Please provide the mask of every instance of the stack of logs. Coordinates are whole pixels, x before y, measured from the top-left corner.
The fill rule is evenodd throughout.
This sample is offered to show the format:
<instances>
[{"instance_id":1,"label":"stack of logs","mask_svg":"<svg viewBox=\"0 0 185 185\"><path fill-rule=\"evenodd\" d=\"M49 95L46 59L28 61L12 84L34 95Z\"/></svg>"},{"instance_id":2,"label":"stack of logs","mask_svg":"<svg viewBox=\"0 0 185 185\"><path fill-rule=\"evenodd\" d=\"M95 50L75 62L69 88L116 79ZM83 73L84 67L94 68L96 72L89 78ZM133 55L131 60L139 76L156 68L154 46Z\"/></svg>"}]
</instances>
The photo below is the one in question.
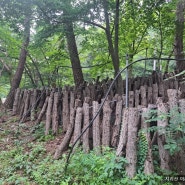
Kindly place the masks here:
<instances>
[{"instance_id":1,"label":"stack of logs","mask_svg":"<svg viewBox=\"0 0 185 185\"><path fill-rule=\"evenodd\" d=\"M97 116L91 128L90 126L76 145L82 145L84 151L87 152L95 148L101 152L101 146L115 148L117 156L125 155L128 161L128 164L126 170L129 177L133 177L136 173L137 153L137 143L138 133L140 129L147 129L151 125L145 121L150 118L150 110L156 109L159 115L167 112L175 107L179 106L182 113L185 113L185 99L182 98L184 91L177 90L183 88L179 82L173 79L168 81L163 81L160 74L156 78L138 78L130 80L129 95L129 108L125 108L125 95L121 95L115 94L114 88L110 93L103 106L103 108ZM63 90L59 88L50 90L46 89L23 90L17 89L15 96L13 107L13 115L20 115L21 122L24 122L30 119L38 125L41 121L45 121L45 135L48 135L51 129L53 134L58 134L59 127L62 127L62 130L65 135L60 145L55 152L54 158L58 159L63 151L65 151L68 147L70 142L74 143L83 131L88 127L89 123L97 113L110 82L97 83L96 85L90 84L86 86L82 86L75 90L66 86ZM154 173L152 154L152 145L156 138L158 143L162 169L170 169L169 164L169 153L164 149L165 137L165 132L164 130L152 135L148 132L144 132L148 145L148 154L145 160L144 167L144 171L146 174L150 174ZM163 129L169 124L167 118L162 120L158 120L155 124ZM152 84L148 83L153 79ZM171 87L174 89L167 89Z\"/></svg>"}]
</instances>

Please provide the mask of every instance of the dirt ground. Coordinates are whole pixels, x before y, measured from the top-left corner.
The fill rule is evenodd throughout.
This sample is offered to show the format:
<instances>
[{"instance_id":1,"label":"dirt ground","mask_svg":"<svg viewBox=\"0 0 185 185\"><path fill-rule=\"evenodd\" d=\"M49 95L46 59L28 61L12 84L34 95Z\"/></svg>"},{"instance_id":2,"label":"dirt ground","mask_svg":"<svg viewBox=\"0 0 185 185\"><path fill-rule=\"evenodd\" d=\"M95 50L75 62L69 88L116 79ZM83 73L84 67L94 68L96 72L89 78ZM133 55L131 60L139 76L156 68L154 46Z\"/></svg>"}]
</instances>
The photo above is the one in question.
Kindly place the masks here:
<instances>
[{"instance_id":1,"label":"dirt ground","mask_svg":"<svg viewBox=\"0 0 185 185\"><path fill-rule=\"evenodd\" d=\"M21 143L21 144L25 149L26 147L26 145L31 142L38 142L38 135L35 134L36 128L37 130L37 125L35 125L35 123L31 121L27 121L23 123L20 123L20 118L17 116L12 116L12 112L10 111L5 111L2 109L0 109L0 151L3 151L8 150L16 145L17 142ZM45 147L48 153L54 154L55 151L57 147L61 142L64 136L63 134L58 134L60 135L47 139L49 140L45 142ZM43 140L44 138L44 131L43 133ZM40 135L39 138L42 134L42 133L41 131Z\"/></svg>"}]
</instances>

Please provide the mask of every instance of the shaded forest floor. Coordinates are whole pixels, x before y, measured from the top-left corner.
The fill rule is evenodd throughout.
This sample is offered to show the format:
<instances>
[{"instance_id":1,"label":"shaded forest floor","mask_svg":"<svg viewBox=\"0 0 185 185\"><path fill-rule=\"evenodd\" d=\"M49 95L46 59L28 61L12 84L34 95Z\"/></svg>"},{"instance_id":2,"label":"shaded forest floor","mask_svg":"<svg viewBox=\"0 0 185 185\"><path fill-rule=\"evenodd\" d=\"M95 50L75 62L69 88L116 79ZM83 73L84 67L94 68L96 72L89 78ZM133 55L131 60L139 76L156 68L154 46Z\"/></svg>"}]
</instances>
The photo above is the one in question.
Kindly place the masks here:
<instances>
[{"instance_id":1,"label":"shaded forest floor","mask_svg":"<svg viewBox=\"0 0 185 185\"><path fill-rule=\"evenodd\" d=\"M39 184L31 179L29 174L25 175L25 168L32 168L35 162L37 164L49 156L48 162L51 163L53 161L52 157L56 149L57 145L59 145L64 136L62 133L57 136L50 135L44 136L44 123L41 122L39 125L35 125L35 123L31 121L27 121L24 123L19 123L19 117L16 116L12 116L12 112L8 111L0 110L0 185L11 185L15 184L32 185L39 185L45 183L38 179ZM34 163L26 164L32 154L35 159ZM47 184L58 184L56 183L48 182ZM23 158L17 161L17 157ZM13 168L10 171L9 168ZM24 160L25 157L25 162ZM66 184L68 183L63 183Z\"/></svg>"},{"instance_id":2,"label":"shaded forest floor","mask_svg":"<svg viewBox=\"0 0 185 185\"><path fill-rule=\"evenodd\" d=\"M158 170L159 174L146 175L142 173L138 173L132 180L127 177L125 171L125 167L127 163L126 159L123 157L118 158L115 156L115 152L110 149L106 150L102 155L98 155L94 150L85 155L80 148L76 151L68 167L67 173L64 172L66 161L66 154L63 154L62 158L58 160L53 160L53 155L57 147L61 142L64 136L61 131L61 128L58 136L49 135L45 136L44 133L44 123L40 123L39 125L35 125L31 120L24 123L19 123L19 117L15 116L11 116L13 112L5 112L1 109L0 114L0 185L40 185L44 184L49 185L90 185L98 184L103 185L121 185L145 184L156 185L172 185L173 183L164 181L164 177L159 168ZM160 165L156 163L156 169ZM176 182L175 184L180 184Z\"/></svg>"},{"instance_id":3,"label":"shaded forest floor","mask_svg":"<svg viewBox=\"0 0 185 185\"><path fill-rule=\"evenodd\" d=\"M1 111L0 120L0 151L3 151L8 150L18 144L21 144L21 146L26 148L26 145L31 142L44 142L47 153L52 154L54 153L56 148L60 143L63 137L63 135L59 134L59 135L55 137L51 135L45 136L44 135L44 124L42 123L38 125L35 125L34 122L30 121L24 122L26 123L21 123L19 122L19 118L16 116L11 116L11 111L9 112L5 112Z\"/></svg>"}]
</instances>

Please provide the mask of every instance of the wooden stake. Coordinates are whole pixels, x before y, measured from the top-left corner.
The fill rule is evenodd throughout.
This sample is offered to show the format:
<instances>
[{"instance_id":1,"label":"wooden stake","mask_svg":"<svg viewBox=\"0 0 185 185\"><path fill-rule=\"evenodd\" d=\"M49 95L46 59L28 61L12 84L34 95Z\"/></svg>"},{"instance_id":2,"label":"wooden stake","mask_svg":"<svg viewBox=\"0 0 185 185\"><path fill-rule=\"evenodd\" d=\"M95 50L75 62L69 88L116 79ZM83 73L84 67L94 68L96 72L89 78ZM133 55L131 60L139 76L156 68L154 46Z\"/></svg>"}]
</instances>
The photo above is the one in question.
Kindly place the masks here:
<instances>
[{"instance_id":1,"label":"wooden stake","mask_svg":"<svg viewBox=\"0 0 185 185\"><path fill-rule=\"evenodd\" d=\"M63 131L66 132L69 124L70 118L69 102L68 98L69 100L69 94L68 90L64 90L63 95L63 108L62 112L63 122Z\"/></svg>"},{"instance_id":2,"label":"wooden stake","mask_svg":"<svg viewBox=\"0 0 185 185\"><path fill-rule=\"evenodd\" d=\"M113 132L112 136L111 145L116 148L118 144L119 138L119 134L121 125L122 113L123 101L121 97L120 96L117 98L116 111L116 117L115 122L113 128Z\"/></svg>"},{"instance_id":3,"label":"wooden stake","mask_svg":"<svg viewBox=\"0 0 185 185\"><path fill-rule=\"evenodd\" d=\"M89 106L90 98L88 97L86 97L84 101L83 108L84 122L83 127L83 131L89 124L90 117L89 112ZM89 127L83 135L83 148L84 152L88 153L90 151L89 138Z\"/></svg>"},{"instance_id":4,"label":"wooden stake","mask_svg":"<svg viewBox=\"0 0 185 185\"><path fill-rule=\"evenodd\" d=\"M19 87L16 91L15 99L13 105L13 111L12 115L16 115L18 112L18 107L19 109L18 104L20 100L21 89Z\"/></svg>"},{"instance_id":5,"label":"wooden stake","mask_svg":"<svg viewBox=\"0 0 185 185\"><path fill-rule=\"evenodd\" d=\"M59 120L59 113L58 109L59 99L59 92L55 92L54 95L54 99L53 108L52 113L53 111L52 118L52 132L54 135L58 134Z\"/></svg>"},{"instance_id":6,"label":"wooden stake","mask_svg":"<svg viewBox=\"0 0 185 185\"><path fill-rule=\"evenodd\" d=\"M23 114L21 120L21 122L25 122L26 120L26 119L30 113L31 110L29 108L30 100L30 96L31 92L32 91L28 90L26 92L26 97L25 101Z\"/></svg>"},{"instance_id":7,"label":"wooden stake","mask_svg":"<svg viewBox=\"0 0 185 185\"><path fill-rule=\"evenodd\" d=\"M106 100L104 105L103 108L103 114L102 129L102 146L107 147L111 146L110 145L111 135L110 129L110 125L111 113L112 111L110 107L110 101L108 100Z\"/></svg>"},{"instance_id":8,"label":"wooden stake","mask_svg":"<svg viewBox=\"0 0 185 185\"><path fill-rule=\"evenodd\" d=\"M169 165L169 159L170 161L169 152L164 148L165 140L165 133L166 133L165 129L168 124L168 122L167 118L163 118L163 119L159 119L157 122L157 126L161 129L158 132L157 140L159 149L160 163L160 168L164 170L170 170ZM162 98L158 98L157 100L158 116L160 118L162 114L163 115L168 113L168 108L166 104L162 102Z\"/></svg>"},{"instance_id":9,"label":"wooden stake","mask_svg":"<svg viewBox=\"0 0 185 185\"><path fill-rule=\"evenodd\" d=\"M45 100L44 104L40 113L35 123L35 124L39 124L41 122L42 118L44 115L47 109L49 97L48 95Z\"/></svg>"},{"instance_id":10,"label":"wooden stake","mask_svg":"<svg viewBox=\"0 0 185 185\"><path fill-rule=\"evenodd\" d=\"M98 113L98 115L94 121L93 126L93 148L99 151L96 151L99 153L101 143L100 145L100 117ZM93 101L93 117L95 116L98 110L99 106L98 102L97 101Z\"/></svg>"},{"instance_id":11,"label":"wooden stake","mask_svg":"<svg viewBox=\"0 0 185 185\"><path fill-rule=\"evenodd\" d=\"M128 118L128 138L126 146L126 158L128 162L128 165L126 167L126 172L128 176L128 177L132 178L134 177L136 173L137 155L137 133L139 121L139 112L137 108L129 108L128 111L129 111Z\"/></svg>"},{"instance_id":12,"label":"wooden stake","mask_svg":"<svg viewBox=\"0 0 185 185\"><path fill-rule=\"evenodd\" d=\"M54 92L52 91L49 98L48 103L48 105L46 115L46 122L45 131L45 135L48 135L49 134L50 126L51 128L52 118L52 112L53 106Z\"/></svg>"},{"instance_id":13,"label":"wooden stake","mask_svg":"<svg viewBox=\"0 0 185 185\"><path fill-rule=\"evenodd\" d=\"M118 147L116 153L117 156L122 156L123 152L123 149L125 149L127 141L128 129L128 122L129 114L129 110L128 108L124 108L122 112L123 117L122 118L122 123L120 136L119 141Z\"/></svg>"},{"instance_id":14,"label":"wooden stake","mask_svg":"<svg viewBox=\"0 0 185 185\"><path fill-rule=\"evenodd\" d=\"M142 108L141 126L141 129L143 129L143 133L146 138L148 147L148 151L144 164L144 173L148 175L153 174L154 172L153 160L152 151L151 141L150 132L148 132L148 128L150 127L150 123L146 123L146 120L149 119L149 114L148 116L150 109L148 108Z\"/></svg>"},{"instance_id":15,"label":"wooden stake","mask_svg":"<svg viewBox=\"0 0 185 185\"><path fill-rule=\"evenodd\" d=\"M32 93L31 104L31 121L37 120L36 119L36 112L38 111L36 111L38 104L38 100L37 99L39 91L36 89L34 89Z\"/></svg>"},{"instance_id":16,"label":"wooden stake","mask_svg":"<svg viewBox=\"0 0 185 185\"><path fill-rule=\"evenodd\" d=\"M70 122L66 133L63 140L62 139L62 143L58 146L54 155L54 159L59 159L61 155L68 147L73 133L75 121L75 112L76 112L75 108L71 108L70 111Z\"/></svg>"},{"instance_id":17,"label":"wooden stake","mask_svg":"<svg viewBox=\"0 0 185 185\"><path fill-rule=\"evenodd\" d=\"M82 122L82 115L83 111L82 107L77 107L76 114L75 122L74 131L74 135L73 142L75 142L80 135L81 134ZM80 139L76 145L77 147L80 143Z\"/></svg>"}]
</instances>

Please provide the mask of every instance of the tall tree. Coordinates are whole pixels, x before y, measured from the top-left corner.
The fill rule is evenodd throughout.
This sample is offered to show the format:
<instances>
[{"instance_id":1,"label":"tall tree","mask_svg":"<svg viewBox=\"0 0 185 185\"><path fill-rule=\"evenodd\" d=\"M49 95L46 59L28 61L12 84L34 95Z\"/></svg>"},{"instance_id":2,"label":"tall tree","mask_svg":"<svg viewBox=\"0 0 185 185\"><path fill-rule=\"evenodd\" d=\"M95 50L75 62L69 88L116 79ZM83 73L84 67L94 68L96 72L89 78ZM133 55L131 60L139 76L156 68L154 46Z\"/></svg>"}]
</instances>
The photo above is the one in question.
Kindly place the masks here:
<instances>
[{"instance_id":1,"label":"tall tree","mask_svg":"<svg viewBox=\"0 0 185 185\"><path fill-rule=\"evenodd\" d=\"M25 1L23 4L21 1L17 0L13 2L11 1L2 1L1 4L1 9L4 14L2 18L2 20L5 16L5 20L8 21L12 28L19 32L19 34L23 34L23 39L22 46L20 52L19 60L17 68L12 80L11 85L11 87L8 95L4 104L6 108L12 108L15 91L19 86L20 84L23 73L27 55L27 49L29 44L30 36L31 19L32 13L30 1ZM9 20L6 19L8 18Z\"/></svg>"},{"instance_id":2,"label":"tall tree","mask_svg":"<svg viewBox=\"0 0 185 185\"><path fill-rule=\"evenodd\" d=\"M104 14L106 29L105 27L105 31L107 39L109 50L110 55L112 60L113 65L115 74L115 77L119 72L119 36L119 18L120 20L119 13L120 1L118 0L116 0L115 7L115 16L114 20L115 32L114 42L112 41L113 37L111 31L110 21L109 12L109 1L105 0L102 1L103 5ZM119 75L117 82L117 92L120 94L124 93L123 92L123 85L121 75Z\"/></svg>"},{"instance_id":3,"label":"tall tree","mask_svg":"<svg viewBox=\"0 0 185 185\"><path fill-rule=\"evenodd\" d=\"M52 27L56 27L62 32L63 32L66 38L69 56L71 62L74 80L75 85L77 86L83 82L84 80L78 51L75 34L74 27L73 25L76 19L74 12L74 8L73 10L72 1L70 0L65 2L51 1L43 2L38 0L37 5L39 6L41 14L40 14L43 18L47 26L51 28ZM45 29L45 26L41 28Z\"/></svg>"},{"instance_id":4,"label":"tall tree","mask_svg":"<svg viewBox=\"0 0 185 185\"><path fill-rule=\"evenodd\" d=\"M68 12L68 8L70 5L69 1L67 5L63 10L64 12L63 18L64 30L66 36L68 48L70 58L73 72L74 81L76 86L79 86L84 80L81 66L76 41L74 31L73 24L73 20L71 19L70 12Z\"/></svg>"},{"instance_id":5,"label":"tall tree","mask_svg":"<svg viewBox=\"0 0 185 185\"><path fill-rule=\"evenodd\" d=\"M176 68L177 72L181 72L181 71L185 70L185 61L182 61L182 59L184 59L183 43L184 27L184 23L185 19L184 18L185 6L185 2L184 0L180 0L177 2L176 13L176 19L175 26L176 24L175 33L175 39L174 50L176 61Z\"/></svg>"}]
</instances>

